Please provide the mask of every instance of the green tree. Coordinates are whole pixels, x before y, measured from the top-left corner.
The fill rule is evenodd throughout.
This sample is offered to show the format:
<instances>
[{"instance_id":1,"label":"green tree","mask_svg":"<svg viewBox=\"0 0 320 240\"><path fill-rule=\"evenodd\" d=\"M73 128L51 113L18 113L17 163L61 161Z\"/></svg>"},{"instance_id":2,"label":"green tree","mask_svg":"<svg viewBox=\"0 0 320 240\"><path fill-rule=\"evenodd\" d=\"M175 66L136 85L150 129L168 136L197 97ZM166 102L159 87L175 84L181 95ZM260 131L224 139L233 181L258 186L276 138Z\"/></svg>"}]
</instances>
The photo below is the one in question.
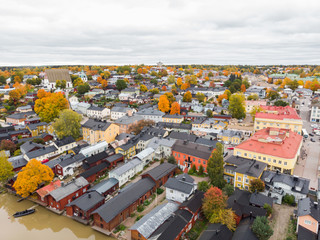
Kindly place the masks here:
<instances>
[{"instance_id":1,"label":"green tree","mask_svg":"<svg viewBox=\"0 0 320 240\"><path fill-rule=\"evenodd\" d=\"M252 192L252 193L256 191L259 192L263 192L265 189L265 185L263 181L261 179L257 178L258 179L254 179L250 181L249 188L250 192Z\"/></svg>"},{"instance_id":2,"label":"green tree","mask_svg":"<svg viewBox=\"0 0 320 240\"><path fill-rule=\"evenodd\" d=\"M264 109L260 106L254 106L251 112L250 111L251 118L252 116L253 121L255 121L255 117L256 113L264 111L262 110Z\"/></svg>"},{"instance_id":3,"label":"green tree","mask_svg":"<svg viewBox=\"0 0 320 240\"><path fill-rule=\"evenodd\" d=\"M293 89L291 90L296 90L299 86L299 84L297 80L295 80L288 83L289 88Z\"/></svg>"},{"instance_id":4,"label":"green tree","mask_svg":"<svg viewBox=\"0 0 320 240\"><path fill-rule=\"evenodd\" d=\"M206 111L207 118L208 117L210 117L208 118L213 117L213 111L209 109Z\"/></svg>"},{"instance_id":5,"label":"green tree","mask_svg":"<svg viewBox=\"0 0 320 240\"><path fill-rule=\"evenodd\" d=\"M267 212L267 217L271 215L272 213L272 208L269 204L265 203L263 207Z\"/></svg>"},{"instance_id":6,"label":"green tree","mask_svg":"<svg viewBox=\"0 0 320 240\"><path fill-rule=\"evenodd\" d=\"M168 84L172 84L175 83L175 79L174 75L170 75L167 80Z\"/></svg>"},{"instance_id":7,"label":"green tree","mask_svg":"<svg viewBox=\"0 0 320 240\"><path fill-rule=\"evenodd\" d=\"M206 181L200 181L202 182L198 182L198 190L201 191L206 192L209 188L209 183Z\"/></svg>"},{"instance_id":8,"label":"green tree","mask_svg":"<svg viewBox=\"0 0 320 240\"><path fill-rule=\"evenodd\" d=\"M172 154L168 159L168 163L175 164L176 164L176 160L174 156Z\"/></svg>"},{"instance_id":9,"label":"green tree","mask_svg":"<svg viewBox=\"0 0 320 240\"><path fill-rule=\"evenodd\" d=\"M197 170L195 165L194 163L188 173L191 174L193 174L197 172Z\"/></svg>"},{"instance_id":10,"label":"green tree","mask_svg":"<svg viewBox=\"0 0 320 240\"><path fill-rule=\"evenodd\" d=\"M203 175L204 171L204 168L202 164L200 164L199 169L198 171L199 175Z\"/></svg>"},{"instance_id":11,"label":"green tree","mask_svg":"<svg viewBox=\"0 0 320 240\"><path fill-rule=\"evenodd\" d=\"M224 169L223 164L224 166L223 157L223 146L221 143L217 143L216 145L216 149L214 150L212 155L209 159L207 167L207 172L212 185L220 188L221 189L224 187L225 183L224 176L223 178L224 173Z\"/></svg>"},{"instance_id":12,"label":"green tree","mask_svg":"<svg viewBox=\"0 0 320 240\"><path fill-rule=\"evenodd\" d=\"M203 102L205 98L205 95L202 93L198 92L196 95L196 99L197 98L199 102Z\"/></svg>"},{"instance_id":13,"label":"green tree","mask_svg":"<svg viewBox=\"0 0 320 240\"><path fill-rule=\"evenodd\" d=\"M248 96L247 100L258 100L259 98L260 97L256 94L251 94L253 95Z\"/></svg>"},{"instance_id":14,"label":"green tree","mask_svg":"<svg viewBox=\"0 0 320 240\"><path fill-rule=\"evenodd\" d=\"M229 100L229 110L233 118L235 118L240 119L245 118L246 114L245 113L245 98L243 94L236 93L236 94L231 95L230 99Z\"/></svg>"},{"instance_id":15,"label":"green tree","mask_svg":"<svg viewBox=\"0 0 320 240\"><path fill-rule=\"evenodd\" d=\"M290 105L288 103L282 100L278 100L274 102L274 106L283 106L284 107Z\"/></svg>"},{"instance_id":16,"label":"green tree","mask_svg":"<svg viewBox=\"0 0 320 240\"><path fill-rule=\"evenodd\" d=\"M260 240L267 240L273 235L273 231L268 222L267 218L265 216L259 217L261 216L257 216L253 223L252 227L252 231L259 239Z\"/></svg>"},{"instance_id":17,"label":"green tree","mask_svg":"<svg viewBox=\"0 0 320 240\"><path fill-rule=\"evenodd\" d=\"M283 197L282 202L289 205L295 205L295 199L294 195L287 194Z\"/></svg>"},{"instance_id":18,"label":"green tree","mask_svg":"<svg viewBox=\"0 0 320 240\"><path fill-rule=\"evenodd\" d=\"M56 80L56 88L65 89L66 87L66 80Z\"/></svg>"},{"instance_id":19,"label":"green tree","mask_svg":"<svg viewBox=\"0 0 320 240\"><path fill-rule=\"evenodd\" d=\"M84 84L79 85L77 88L78 93L82 95L83 94L89 91L90 89L90 85L88 83L84 83Z\"/></svg>"},{"instance_id":20,"label":"green tree","mask_svg":"<svg viewBox=\"0 0 320 240\"><path fill-rule=\"evenodd\" d=\"M223 188L222 190L228 197L232 195L234 191L234 186L230 184L226 184Z\"/></svg>"},{"instance_id":21,"label":"green tree","mask_svg":"<svg viewBox=\"0 0 320 240\"><path fill-rule=\"evenodd\" d=\"M79 114L69 109L65 109L60 113L58 118L57 118L53 124L53 127L59 139L63 139L62 138L67 136L71 136L75 139L77 139L80 135L80 130L81 126L80 122L82 118L83 117Z\"/></svg>"},{"instance_id":22,"label":"green tree","mask_svg":"<svg viewBox=\"0 0 320 240\"><path fill-rule=\"evenodd\" d=\"M116 88L120 91L126 88L127 86L127 84L124 80L120 79L118 80L117 80L116 84Z\"/></svg>"},{"instance_id":23,"label":"green tree","mask_svg":"<svg viewBox=\"0 0 320 240\"><path fill-rule=\"evenodd\" d=\"M13 167L11 163L9 162L7 157L4 151L0 151L0 182L5 182L9 179L14 176Z\"/></svg>"}]
</instances>

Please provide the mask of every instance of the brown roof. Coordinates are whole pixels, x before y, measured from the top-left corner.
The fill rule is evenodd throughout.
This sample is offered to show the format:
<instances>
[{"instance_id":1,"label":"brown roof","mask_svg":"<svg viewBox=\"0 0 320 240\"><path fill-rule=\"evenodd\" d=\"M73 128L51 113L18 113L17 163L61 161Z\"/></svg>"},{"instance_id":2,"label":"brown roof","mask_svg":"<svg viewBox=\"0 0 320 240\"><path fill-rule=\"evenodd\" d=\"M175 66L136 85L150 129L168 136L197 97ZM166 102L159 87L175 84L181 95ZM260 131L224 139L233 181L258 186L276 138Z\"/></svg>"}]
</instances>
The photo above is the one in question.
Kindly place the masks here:
<instances>
[{"instance_id":1,"label":"brown roof","mask_svg":"<svg viewBox=\"0 0 320 240\"><path fill-rule=\"evenodd\" d=\"M54 83L58 80L66 80L67 82L71 82L71 80L69 72L67 69L49 69L45 70L47 77L49 81L50 82L54 82Z\"/></svg>"}]
</instances>

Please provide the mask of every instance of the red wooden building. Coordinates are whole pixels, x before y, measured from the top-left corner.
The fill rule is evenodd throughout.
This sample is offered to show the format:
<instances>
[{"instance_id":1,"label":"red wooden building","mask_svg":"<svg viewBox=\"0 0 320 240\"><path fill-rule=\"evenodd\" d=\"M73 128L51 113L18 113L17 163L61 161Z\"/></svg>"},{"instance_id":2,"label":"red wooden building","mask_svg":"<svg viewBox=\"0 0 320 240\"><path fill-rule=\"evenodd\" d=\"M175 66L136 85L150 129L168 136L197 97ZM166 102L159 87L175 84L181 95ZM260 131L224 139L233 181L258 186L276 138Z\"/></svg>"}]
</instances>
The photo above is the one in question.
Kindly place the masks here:
<instances>
[{"instance_id":1,"label":"red wooden building","mask_svg":"<svg viewBox=\"0 0 320 240\"><path fill-rule=\"evenodd\" d=\"M84 178L83 177L79 177L79 178L73 180L65 184L61 181L61 187L58 188L54 190L49 193L47 198L48 204L48 206L52 208L60 211L64 210L65 206L69 203L81 196L86 192L89 186L89 182Z\"/></svg>"},{"instance_id":2,"label":"red wooden building","mask_svg":"<svg viewBox=\"0 0 320 240\"><path fill-rule=\"evenodd\" d=\"M168 163L164 163L156 167L141 175L143 179L144 178L149 177L156 183L156 188L158 188L165 184L169 178L174 176L175 175L177 170L177 166L173 164Z\"/></svg>"},{"instance_id":3,"label":"red wooden building","mask_svg":"<svg viewBox=\"0 0 320 240\"><path fill-rule=\"evenodd\" d=\"M48 201L48 195L53 191L56 189L60 188L61 184L61 181L59 180L55 180L57 181L52 182L46 186L45 186L41 188L36 191L38 196L38 200L44 205L47 206L49 202Z\"/></svg>"},{"instance_id":4,"label":"red wooden building","mask_svg":"<svg viewBox=\"0 0 320 240\"><path fill-rule=\"evenodd\" d=\"M103 162L91 168L80 174L80 176L84 177L89 183L93 183L95 180L103 175L104 175L107 170L109 166L109 163L105 162Z\"/></svg>"},{"instance_id":5,"label":"red wooden building","mask_svg":"<svg viewBox=\"0 0 320 240\"><path fill-rule=\"evenodd\" d=\"M204 168L204 169L206 173L207 164L210 157L215 147L216 146L212 146L210 147L206 146L184 140L177 140L175 144L173 145L172 150L172 154L175 158L178 164L183 171L186 172L191 169L192 165L195 165L198 170L201 164Z\"/></svg>"}]
</instances>

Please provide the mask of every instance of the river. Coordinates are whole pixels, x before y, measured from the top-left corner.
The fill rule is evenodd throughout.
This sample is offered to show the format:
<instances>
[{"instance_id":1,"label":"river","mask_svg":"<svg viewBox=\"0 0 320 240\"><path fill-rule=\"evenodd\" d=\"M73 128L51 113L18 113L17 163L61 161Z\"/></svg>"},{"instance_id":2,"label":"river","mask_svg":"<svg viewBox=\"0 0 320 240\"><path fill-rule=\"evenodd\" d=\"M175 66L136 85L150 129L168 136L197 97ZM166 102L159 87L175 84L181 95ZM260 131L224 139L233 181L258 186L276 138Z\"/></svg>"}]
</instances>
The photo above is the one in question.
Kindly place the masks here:
<instances>
[{"instance_id":1,"label":"river","mask_svg":"<svg viewBox=\"0 0 320 240\"><path fill-rule=\"evenodd\" d=\"M0 194L0 238L2 240L77 240L81 239L96 240L115 240L115 239L104 235L94 230L90 227L77 222L65 216L61 216L54 213L41 206L40 206L28 200L25 200L21 202L17 202L18 198L10 194ZM37 211L33 214L19 218L13 218L12 216L15 212L27 209L34 206Z\"/></svg>"}]
</instances>

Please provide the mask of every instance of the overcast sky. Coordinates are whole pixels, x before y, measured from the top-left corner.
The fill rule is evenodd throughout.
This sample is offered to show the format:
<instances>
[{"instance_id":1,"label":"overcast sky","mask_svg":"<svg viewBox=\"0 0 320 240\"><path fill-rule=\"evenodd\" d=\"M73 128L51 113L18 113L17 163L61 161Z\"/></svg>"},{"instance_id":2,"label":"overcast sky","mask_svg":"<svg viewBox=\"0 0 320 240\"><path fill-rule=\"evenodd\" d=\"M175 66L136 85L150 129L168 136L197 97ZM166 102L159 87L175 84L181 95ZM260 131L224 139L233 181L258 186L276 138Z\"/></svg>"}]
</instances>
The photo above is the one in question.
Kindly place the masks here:
<instances>
[{"instance_id":1,"label":"overcast sky","mask_svg":"<svg viewBox=\"0 0 320 240\"><path fill-rule=\"evenodd\" d=\"M101 64L105 65L118 64L154 64L161 61L165 64L320 64L320 0L269 0L265 1L249 0L117 0L13 0L3 1L0 7L0 24L1 28L0 43L0 66L21 65L79 64Z\"/></svg>"}]
</instances>

